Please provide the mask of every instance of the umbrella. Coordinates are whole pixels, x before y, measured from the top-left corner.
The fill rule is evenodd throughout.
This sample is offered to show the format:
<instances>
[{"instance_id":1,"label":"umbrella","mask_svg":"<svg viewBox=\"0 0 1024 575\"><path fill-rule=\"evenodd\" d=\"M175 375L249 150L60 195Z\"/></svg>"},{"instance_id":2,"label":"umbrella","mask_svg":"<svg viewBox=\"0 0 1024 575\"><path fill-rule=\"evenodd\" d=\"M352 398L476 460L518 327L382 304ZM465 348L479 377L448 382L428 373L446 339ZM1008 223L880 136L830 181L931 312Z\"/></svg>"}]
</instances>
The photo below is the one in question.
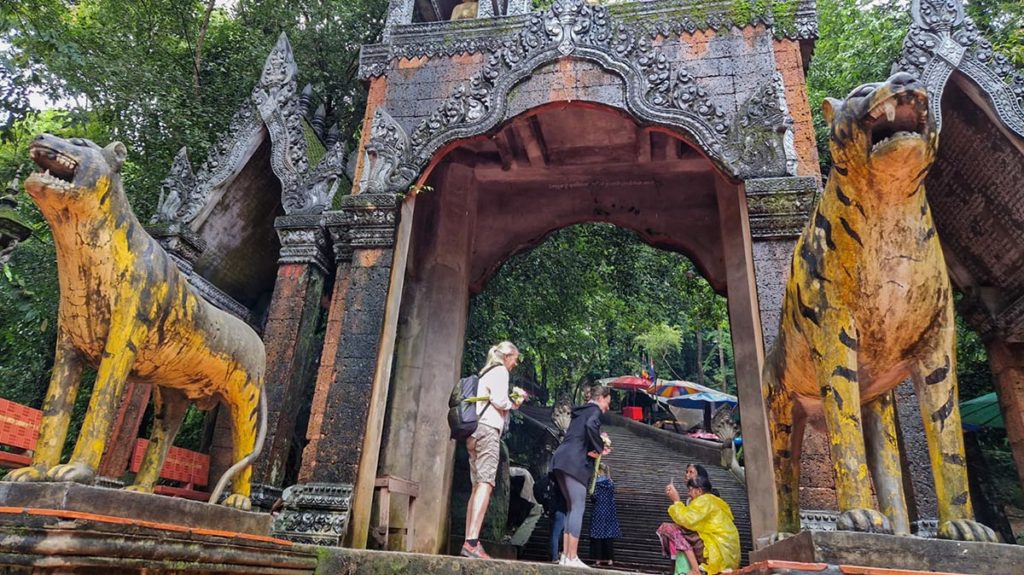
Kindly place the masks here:
<instances>
[{"instance_id":1,"label":"umbrella","mask_svg":"<svg viewBox=\"0 0 1024 575\"><path fill-rule=\"evenodd\" d=\"M620 376L618 377L602 379L597 382L603 385L618 389L629 390L644 390L651 386L651 380L636 376Z\"/></svg>"},{"instance_id":2,"label":"umbrella","mask_svg":"<svg viewBox=\"0 0 1024 575\"><path fill-rule=\"evenodd\" d=\"M692 382L682 381L668 381L660 380L646 389L649 394L667 399L668 404L677 407L695 409L700 409L707 403L717 406L728 404L737 404L737 397Z\"/></svg>"},{"instance_id":3,"label":"umbrella","mask_svg":"<svg viewBox=\"0 0 1024 575\"><path fill-rule=\"evenodd\" d=\"M996 393L992 392L961 403L960 409L962 424L968 428L990 427L1005 428L1005 423L998 404Z\"/></svg>"}]
</instances>

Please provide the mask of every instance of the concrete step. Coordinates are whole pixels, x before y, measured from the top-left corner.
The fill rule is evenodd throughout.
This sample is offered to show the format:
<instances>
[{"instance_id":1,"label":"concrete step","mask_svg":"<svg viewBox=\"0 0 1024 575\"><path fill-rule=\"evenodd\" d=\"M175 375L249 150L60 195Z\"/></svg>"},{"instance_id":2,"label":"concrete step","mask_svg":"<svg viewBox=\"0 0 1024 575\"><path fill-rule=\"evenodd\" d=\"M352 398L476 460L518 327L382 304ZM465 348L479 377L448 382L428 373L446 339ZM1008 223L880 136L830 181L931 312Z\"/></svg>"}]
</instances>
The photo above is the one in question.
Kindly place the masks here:
<instances>
[{"instance_id":1,"label":"concrete step","mask_svg":"<svg viewBox=\"0 0 1024 575\"><path fill-rule=\"evenodd\" d=\"M752 546L748 505L744 485L726 469L705 463L684 444L670 445L639 433L633 424L616 425L616 420L602 425L612 440L613 452L601 460L610 467L616 486L616 503L623 537L615 541L616 563L620 568L651 573L671 571L671 561L662 557L659 542L655 533L660 524L670 520L667 514L669 502L664 495L664 487L671 479L682 492L684 487L683 473L687 464L692 462L701 463L707 468L713 485L731 508L740 534L744 566ZM541 521L521 555L523 559L538 561L550 560L550 521L546 518ZM584 519L579 555L585 561L591 561L589 535L590 510L588 506ZM526 414L543 423L550 423L550 409L530 406Z\"/></svg>"}]
</instances>

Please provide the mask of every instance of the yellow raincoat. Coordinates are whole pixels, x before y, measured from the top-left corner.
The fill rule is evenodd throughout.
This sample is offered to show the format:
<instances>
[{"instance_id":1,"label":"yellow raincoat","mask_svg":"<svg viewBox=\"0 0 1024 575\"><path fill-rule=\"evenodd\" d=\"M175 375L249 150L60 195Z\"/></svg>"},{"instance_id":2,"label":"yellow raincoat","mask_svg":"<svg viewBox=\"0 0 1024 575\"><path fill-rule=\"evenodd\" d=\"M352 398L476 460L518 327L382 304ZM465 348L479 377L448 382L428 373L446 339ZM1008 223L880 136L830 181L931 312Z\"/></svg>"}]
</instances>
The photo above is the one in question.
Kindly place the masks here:
<instances>
[{"instance_id":1,"label":"yellow raincoat","mask_svg":"<svg viewBox=\"0 0 1024 575\"><path fill-rule=\"evenodd\" d=\"M704 544L707 562L703 567L709 575L715 575L729 568L738 569L740 561L740 547L739 536L730 507L727 503L718 497L706 492L692 500L689 505L679 502L673 503L668 509L668 513L674 523L697 533L701 538Z\"/></svg>"}]
</instances>

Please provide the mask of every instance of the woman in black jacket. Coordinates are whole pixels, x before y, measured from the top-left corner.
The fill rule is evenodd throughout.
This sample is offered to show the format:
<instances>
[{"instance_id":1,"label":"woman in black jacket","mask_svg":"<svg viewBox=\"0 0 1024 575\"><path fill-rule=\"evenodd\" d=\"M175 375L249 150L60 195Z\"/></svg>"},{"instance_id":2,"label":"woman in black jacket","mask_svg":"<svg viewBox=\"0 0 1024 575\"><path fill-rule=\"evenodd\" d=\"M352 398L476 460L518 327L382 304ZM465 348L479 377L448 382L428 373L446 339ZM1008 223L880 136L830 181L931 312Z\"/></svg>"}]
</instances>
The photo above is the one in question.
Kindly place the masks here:
<instances>
[{"instance_id":1,"label":"woman in black jacket","mask_svg":"<svg viewBox=\"0 0 1024 575\"><path fill-rule=\"evenodd\" d=\"M609 453L601 437L600 415L608 411L611 398L611 390L604 386L595 386L591 391L591 399L587 404L574 408L571 421L562 444L553 455L551 466L567 503L568 513L563 540L564 555L559 562L564 566L589 567L578 560L577 549L580 535L588 485L594 473L594 460L601 454Z\"/></svg>"}]
</instances>

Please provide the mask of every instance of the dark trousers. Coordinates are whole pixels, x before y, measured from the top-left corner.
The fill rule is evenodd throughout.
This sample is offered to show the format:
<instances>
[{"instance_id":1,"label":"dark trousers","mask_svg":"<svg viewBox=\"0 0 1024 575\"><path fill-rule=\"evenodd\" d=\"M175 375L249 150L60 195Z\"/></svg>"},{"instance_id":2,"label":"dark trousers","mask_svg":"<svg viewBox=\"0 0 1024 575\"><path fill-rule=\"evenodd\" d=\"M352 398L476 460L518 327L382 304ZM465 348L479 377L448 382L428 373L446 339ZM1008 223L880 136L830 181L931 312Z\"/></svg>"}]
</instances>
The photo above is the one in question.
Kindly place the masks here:
<instances>
[{"instance_id":1,"label":"dark trousers","mask_svg":"<svg viewBox=\"0 0 1024 575\"><path fill-rule=\"evenodd\" d=\"M596 539L592 538L590 541L591 558L596 561L614 561L614 539Z\"/></svg>"}]
</instances>

